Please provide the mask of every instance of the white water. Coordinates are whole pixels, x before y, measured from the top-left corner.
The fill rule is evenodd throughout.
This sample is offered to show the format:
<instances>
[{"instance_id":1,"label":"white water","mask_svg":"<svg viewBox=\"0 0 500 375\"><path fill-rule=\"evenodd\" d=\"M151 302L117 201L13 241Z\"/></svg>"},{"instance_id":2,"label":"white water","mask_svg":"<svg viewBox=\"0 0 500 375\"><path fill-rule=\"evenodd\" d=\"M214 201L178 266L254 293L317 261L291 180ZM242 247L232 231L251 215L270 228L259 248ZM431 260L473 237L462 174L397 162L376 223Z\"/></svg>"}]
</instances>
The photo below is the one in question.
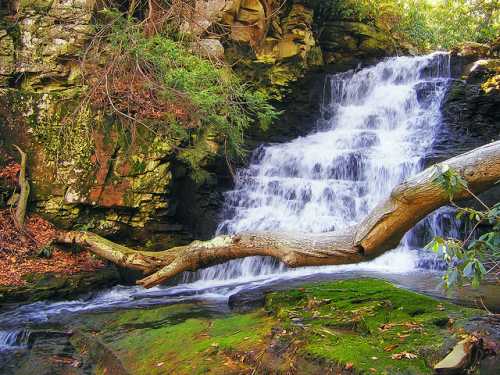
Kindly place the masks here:
<instances>
[{"instance_id":1,"label":"white water","mask_svg":"<svg viewBox=\"0 0 500 375\"><path fill-rule=\"evenodd\" d=\"M374 206L389 194L394 186L422 169L422 159L429 152L441 121L440 107L450 75L449 58L447 54L436 53L428 56L391 58L371 68L336 75L330 78L326 97L331 98L323 110L323 114L333 114L330 119L322 119L319 131L284 144L278 144L260 148L254 153L249 167L238 172L235 189L226 194L225 217L218 229L218 233L235 233L249 231L290 231L319 232L332 231L355 224L365 217ZM184 280L212 280L250 279L260 276L289 271L285 267L270 259L255 257L230 262L198 272ZM402 243L397 257L393 256L387 264L382 258L371 263L347 268L377 268L391 272L402 272L414 270L418 263L418 256L409 250L414 241L410 233ZM330 271L347 269L345 267L330 267Z\"/></svg>"},{"instance_id":2,"label":"white water","mask_svg":"<svg viewBox=\"0 0 500 375\"><path fill-rule=\"evenodd\" d=\"M250 167L239 171L235 188L226 194L225 217L217 230L221 233L267 230L319 232L335 230L360 221L377 202L386 197L395 185L422 168L422 160L429 151L440 125L440 107L450 73L448 56L444 54L433 54L428 56L392 58L373 67L358 71L331 76L326 87L323 115L317 132L290 142L260 148L254 153ZM354 265L306 268L288 270L273 259L257 257L231 262L187 275L183 284L172 287L158 287L146 291L139 287L117 287L88 298L58 302L44 301L18 307L0 314L0 350L23 347L29 334L26 325L60 320L62 316L81 312L120 308L143 307L191 299L226 301L229 296L241 290L249 290L314 274L359 271L395 274L415 271L422 262L422 255L414 249L422 245L421 236L411 231L398 248L370 262ZM447 212L425 219L420 226L427 233L439 233L447 220Z\"/></svg>"},{"instance_id":3,"label":"white water","mask_svg":"<svg viewBox=\"0 0 500 375\"><path fill-rule=\"evenodd\" d=\"M24 330L10 330L8 331L0 331L0 352L6 350L11 350L14 348L22 348L26 347L28 338L28 332Z\"/></svg>"}]
</instances>

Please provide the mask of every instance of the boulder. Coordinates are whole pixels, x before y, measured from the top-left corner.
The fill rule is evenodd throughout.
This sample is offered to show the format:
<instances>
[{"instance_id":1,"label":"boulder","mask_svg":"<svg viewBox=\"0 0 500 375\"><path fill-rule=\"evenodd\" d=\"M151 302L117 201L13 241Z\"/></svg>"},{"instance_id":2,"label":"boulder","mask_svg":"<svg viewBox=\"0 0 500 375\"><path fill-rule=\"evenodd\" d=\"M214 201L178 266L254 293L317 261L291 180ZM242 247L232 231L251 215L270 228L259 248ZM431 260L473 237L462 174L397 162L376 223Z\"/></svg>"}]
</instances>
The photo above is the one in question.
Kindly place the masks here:
<instances>
[{"instance_id":1,"label":"boulder","mask_svg":"<svg viewBox=\"0 0 500 375\"><path fill-rule=\"evenodd\" d=\"M470 364L472 351L475 345L475 341L468 338L457 343L451 352L437 364L434 367L436 374L443 374L441 375L450 374L460 374L464 372Z\"/></svg>"},{"instance_id":2,"label":"boulder","mask_svg":"<svg viewBox=\"0 0 500 375\"><path fill-rule=\"evenodd\" d=\"M181 26L181 31L198 36L202 34L215 22L220 18L221 12L226 5L227 0L196 0L193 7L187 6L183 10L184 21Z\"/></svg>"}]
</instances>

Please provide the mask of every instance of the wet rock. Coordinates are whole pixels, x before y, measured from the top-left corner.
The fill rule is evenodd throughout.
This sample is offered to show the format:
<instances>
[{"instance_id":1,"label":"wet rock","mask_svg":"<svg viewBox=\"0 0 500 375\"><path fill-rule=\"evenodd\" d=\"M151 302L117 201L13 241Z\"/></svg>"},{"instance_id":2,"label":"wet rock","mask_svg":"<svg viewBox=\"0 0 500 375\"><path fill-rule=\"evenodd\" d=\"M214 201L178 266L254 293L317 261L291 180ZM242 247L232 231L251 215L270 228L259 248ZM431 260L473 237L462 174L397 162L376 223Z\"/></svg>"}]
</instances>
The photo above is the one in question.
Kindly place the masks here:
<instances>
[{"instance_id":1,"label":"wet rock","mask_svg":"<svg viewBox=\"0 0 500 375\"><path fill-rule=\"evenodd\" d=\"M71 320L71 325L76 329L70 340L85 361L113 373L147 374L161 370L165 373L190 374L201 369L212 373L280 373L290 371L303 374L340 373L402 373L423 374L430 373L434 364L444 357L457 341L454 330L473 315L480 314L478 310L466 309L398 288L386 282L372 279L336 281L318 284L297 284L294 288L267 294L265 308L243 313L237 313L218 310L213 304L185 303L141 309L132 309L84 314ZM450 316L454 317L456 326L444 327L435 323Z\"/></svg>"},{"instance_id":2,"label":"wet rock","mask_svg":"<svg viewBox=\"0 0 500 375\"><path fill-rule=\"evenodd\" d=\"M336 20L337 21L327 22L324 26L324 30L319 41L323 51L325 59L325 63L334 65L340 70L354 67L360 63L373 62L382 57L395 54L395 45L390 36L365 23Z\"/></svg>"},{"instance_id":3,"label":"wet rock","mask_svg":"<svg viewBox=\"0 0 500 375\"><path fill-rule=\"evenodd\" d=\"M487 58L483 56L471 55L464 56L452 55L451 60L452 77L455 78L448 87L442 105L442 125L437 136L430 162L440 161L464 152L481 145L498 139L500 132L500 91L497 87L497 78L500 72L500 60Z\"/></svg>"},{"instance_id":4,"label":"wet rock","mask_svg":"<svg viewBox=\"0 0 500 375\"><path fill-rule=\"evenodd\" d=\"M0 286L0 303L25 303L49 299L58 299L75 297L76 295L92 292L116 284L119 279L119 275L114 267L111 267L91 272L83 272L72 275L50 273L42 274L32 274L25 277L27 284L22 286L14 286L10 287Z\"/></svg>"},{"instance_id":5,"label":"wet rock","mask_svg":"<svg viewBox=\"0 0 500 375\"><path fill-rule=\"evenodd\" d=\"M236 312L245 312L253 310L260 307L264 306L265 302L265 291L261 290L259 291L247 291L231 295L228 300L228 304L231 309Z\"/></svg>"}]
</instances>

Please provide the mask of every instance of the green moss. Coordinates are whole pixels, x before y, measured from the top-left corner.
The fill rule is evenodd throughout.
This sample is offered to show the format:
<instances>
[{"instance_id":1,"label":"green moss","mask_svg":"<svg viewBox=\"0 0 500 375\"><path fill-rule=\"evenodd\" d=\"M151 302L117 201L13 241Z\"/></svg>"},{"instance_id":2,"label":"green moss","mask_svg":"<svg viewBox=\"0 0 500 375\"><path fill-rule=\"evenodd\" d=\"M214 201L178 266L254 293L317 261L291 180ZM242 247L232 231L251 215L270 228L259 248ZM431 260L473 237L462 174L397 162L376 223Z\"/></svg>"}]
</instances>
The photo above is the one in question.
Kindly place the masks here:
<instances>
[{"instance_id":1,"label":"green moss","mask_svg":"<svg viewBox=\"0 0 500 375\"><path fill-rule=\"evenodd\" d=\"M428 297L400 289L387 282L369 279L361 279L309 285L301 289L270 294L267 301L268 309L278 316L289 329L295 329L294 321L299 321L306 326L306 343L302 350L304 355L343 366L350 362L357 371L366 372L376 368L378 373L394 374L399 373L432 373L431 363L438 357L445 340L451 336L446 327L450 316L459 321L478 312L438 301ZM418 358L398 360L391 358L395 353L407 352L417 354Z\"/></svg>"},{"instance_id":2,"label":"green moss","mask_svg":"<svg viewBox=\"0 0 500 375\"><path fill-rule=\"evenodd\" d=\"M91 133L94 118L89 108L80 106L79 102L82 89L77 88L62 91L47 93L38 93L30 91L16 90L5 91L2 99L9 104L12 112L19 116L21 121L25 122L28 128L28 132L32 134L36 142L42 147L49 162L56 163L62 160L69 163L75 168L90 169L89 159L94 149Z\"/></svg>"},{"instance_id":3,"label":"green moss","mask_svg":"<svg viewBox=\"0 0 500 375\"><path fill-rule=\"evenodd\" d=\"M226 357L223 353L235 351L243 351L259 344L270 329L270 320L261 312L242 315L230 315L225 317L209 316L206 311L201 311L192 305L177 305L148 310L136 310L118 313L112 322L106 322L101 329L101 335L105 337L113 337L110 343L111 347L129 367L134 374L163 374L167 373L186 374L193 374L204 373L209 370L216 374L224 374L226 370L223 363Z\"/></svg>"},{"instance_id":4,"label":"green moss","mask_svg":"<svg viewBox=\"0 0 500 375\"><path fill-rule=\"evenodd\" d=\"M452 332L471 316L479 314L477 310L463 308L398 288L384 281L369 279L359 279L307 285L298 289L268 294L265 308L243 314L215 314L202 305L184 304L149 309L135 310L98 315L84 319L87 331L91 331L111 349L132 374L220 374L263 373L286 373L293 368L299 373L308 373L305 369L314 368L319 371L339 370L351 362L354 373L405 374L432 374L432 366L445 355L446 351L455 340ZM392 359L393 354L408 352L418 356L413 359ZM451 317L455 323L448 323Z\"/></svg>"}]
</instances>

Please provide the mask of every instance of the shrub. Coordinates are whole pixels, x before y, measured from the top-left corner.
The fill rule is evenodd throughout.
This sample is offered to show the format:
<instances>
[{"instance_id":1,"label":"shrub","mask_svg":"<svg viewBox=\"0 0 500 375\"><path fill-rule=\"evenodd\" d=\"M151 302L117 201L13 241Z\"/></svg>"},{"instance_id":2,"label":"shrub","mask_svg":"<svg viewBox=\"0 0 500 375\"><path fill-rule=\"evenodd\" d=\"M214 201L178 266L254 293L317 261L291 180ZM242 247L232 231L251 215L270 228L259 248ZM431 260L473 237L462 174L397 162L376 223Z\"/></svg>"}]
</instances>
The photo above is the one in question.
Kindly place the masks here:
<instances>
[{"instance_id":1,"label":"shrub","mask_svg":"<svg viewBox=\"0 0 500 375\"><path fill-rule=\"evenodd\" d=\"M145 35L143 23L114 10L106 10L101 13L106 21L99 25L94 42L84 60L84 72L90 88L91 102L95 108L116 113L123 121L133 125L141 125L156 134L177 138L189 146L192 134L208 129L226 145L231 157L243 155L243 134L245 129L255 122L265 126L276 117L277 113L262 93L254 90L250 84L241 81L226 64L201 57L192 51L193 41L171 28L165 27L152 35Z\"/></svg>"},{"instance_id":2,"label":"shrub","mask_svg":"<svg viewBox=\"0 0 500 375\"><path fill-rule=\"evenodd\" d=\"M500 260L500 202L490 207L470 191L467 183L458 172L446 166L436 169L434 182L446 191L450 199L450 203L456 210L457 219L467 221L471 229L463 239L436 237L426 246L435 252L447 265L447 271L443 277L446 287L451 287L469 282L476 288L483 279L488 277L494 281L498 281ZM462 190L466 190L483 209L478 209L458 206L453 200L454 195Z\"/></svg>"}]
</instances>

